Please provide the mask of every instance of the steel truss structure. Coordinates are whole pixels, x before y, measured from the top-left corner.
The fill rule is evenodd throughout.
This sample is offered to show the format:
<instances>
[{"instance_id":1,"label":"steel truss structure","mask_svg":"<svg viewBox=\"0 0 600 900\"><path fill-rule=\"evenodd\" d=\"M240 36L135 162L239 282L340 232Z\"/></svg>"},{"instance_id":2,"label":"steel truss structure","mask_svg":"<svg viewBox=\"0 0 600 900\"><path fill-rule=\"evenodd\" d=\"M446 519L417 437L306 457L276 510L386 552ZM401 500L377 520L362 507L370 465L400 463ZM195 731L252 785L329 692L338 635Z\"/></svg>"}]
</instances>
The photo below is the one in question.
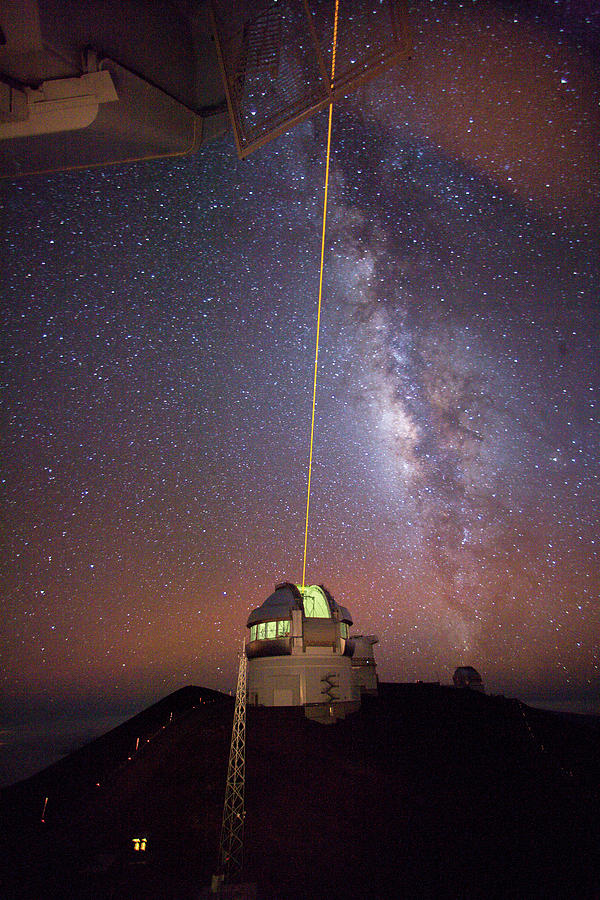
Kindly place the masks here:
<instances>
[{"instance_id":1,"label":"steel truss structure","mask_svg":"<svg viewBox=\"0 0 600 900\"><path fill-rule=\"evenodd\" d=\"M239 668L231 743L219 851L220 873L224 882L228 883L239 879L243 866L243 840L245 809L244 803L245 785L246 704L247 682L247 660L244 647L242 647Z\"/></svg>"}]
</instances>

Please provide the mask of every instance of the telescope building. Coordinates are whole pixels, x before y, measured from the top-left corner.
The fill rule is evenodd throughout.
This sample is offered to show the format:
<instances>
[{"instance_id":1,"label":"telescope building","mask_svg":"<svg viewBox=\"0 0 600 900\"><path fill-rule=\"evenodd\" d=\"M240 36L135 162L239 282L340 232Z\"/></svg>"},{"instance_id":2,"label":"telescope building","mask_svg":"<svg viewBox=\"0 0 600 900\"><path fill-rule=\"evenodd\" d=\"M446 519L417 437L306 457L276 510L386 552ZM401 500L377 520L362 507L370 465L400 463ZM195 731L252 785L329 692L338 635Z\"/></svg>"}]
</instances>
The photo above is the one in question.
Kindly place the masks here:
<instances>
[{"instance_id":1,"label":"telescope building","mask_svg":"<svg viewBox=\"0 0 600 900\"><path fill-rule=\"evenodd\" d=\"M354 643L348 632L353 622L350 611L336 602L328 590L323 585L298 585L285 582L279 585L261 606L252 611L247 622L250 632L246 650L248 661L248 702L252 705L275 706L303 706L307 716L324 721L333 721L359 708L362 692L376 693L375 661L371 650L369 661L353 667ZM369 667L368 678L363 669Z\"/></svg>"}]
</instances>

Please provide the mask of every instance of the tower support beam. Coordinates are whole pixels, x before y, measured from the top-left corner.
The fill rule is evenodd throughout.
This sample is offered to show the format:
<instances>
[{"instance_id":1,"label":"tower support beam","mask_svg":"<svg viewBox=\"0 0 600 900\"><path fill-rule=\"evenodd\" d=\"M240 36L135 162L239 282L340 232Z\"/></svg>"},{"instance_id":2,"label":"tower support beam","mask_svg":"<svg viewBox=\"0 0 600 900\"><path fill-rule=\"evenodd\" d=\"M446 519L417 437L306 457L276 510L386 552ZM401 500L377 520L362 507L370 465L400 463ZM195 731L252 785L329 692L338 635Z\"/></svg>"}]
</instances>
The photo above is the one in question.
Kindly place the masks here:
<instances>
[{"instance_id":1,"label":"tower support beam","mask_svg":"<svg viewBox=\"0 0 600 900\"><path fill-rule=\"evenodd\" d=\"M240 660L229 761L219 851L219 881L227 883L239 880L243 866L243 838L245 811L245 752L247 676L247 658L243 644Z\"/></svg>"}]
</instances>

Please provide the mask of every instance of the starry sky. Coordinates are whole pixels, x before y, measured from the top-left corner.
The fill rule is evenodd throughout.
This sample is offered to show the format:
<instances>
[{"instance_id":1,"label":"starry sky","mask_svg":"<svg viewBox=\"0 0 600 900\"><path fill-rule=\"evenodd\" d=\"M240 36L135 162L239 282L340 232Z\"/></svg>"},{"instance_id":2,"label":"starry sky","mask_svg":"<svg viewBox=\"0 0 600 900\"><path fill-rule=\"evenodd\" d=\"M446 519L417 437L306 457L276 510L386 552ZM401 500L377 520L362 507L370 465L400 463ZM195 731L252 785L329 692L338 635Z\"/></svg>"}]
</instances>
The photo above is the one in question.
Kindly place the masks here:
<instances>
[{"instance_id":1,"label":"starry sky","mask_svg":"<svg viewBox=\"0 0 600 900\"><path fill-rule=\"evenodd\" d=\"M600 15L592 0L545 2L415 2L410 5L414 56L336 105L334 114L306 581L324 583L354 615L354 633L374 633L380 679L450 681L456 664L476 665L491 691L600 711L598 520L600 433L600 133L598 62ZM2 212L2 509L3 701L8 714L8 748L21 729L76 716L88 722L129 715L187 683L231 689L248 613L282 580L301 580L327 125L326 111L239 162L229 133L188 158L0 182Z\"/></svg>"}]
</instances>

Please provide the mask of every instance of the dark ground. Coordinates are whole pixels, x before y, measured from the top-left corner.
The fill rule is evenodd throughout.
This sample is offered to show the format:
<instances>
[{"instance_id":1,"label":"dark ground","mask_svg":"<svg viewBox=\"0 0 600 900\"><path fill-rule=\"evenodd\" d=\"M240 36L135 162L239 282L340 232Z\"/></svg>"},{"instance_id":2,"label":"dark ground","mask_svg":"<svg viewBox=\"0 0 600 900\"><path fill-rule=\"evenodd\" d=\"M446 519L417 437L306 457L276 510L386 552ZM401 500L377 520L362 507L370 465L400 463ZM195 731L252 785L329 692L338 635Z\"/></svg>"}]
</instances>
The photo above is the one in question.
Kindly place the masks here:
<instances>
[{"instance_id":1,"label":"dark ground","mask_svg":"<svg viewBox=\"0 0 600 900\"><path fill-rule=\"evenodd\" d=\"M361 711L332 726L308 721L300 709L248 709L245 850L245 880L258 884L258 898L366 898L408 897L600 898L600 719L592 717L560 715L529 708L518 701L435 685L382 684L379 699L365 698ZM233 711L233 698L201 688L184 688L36 776L2 791L2 898L178 898L198 898L215 870ZM145 854L132 851L133 837L149 839ZM40 821L46 796L45 822Z\"/></svg>"}]
</instances>

